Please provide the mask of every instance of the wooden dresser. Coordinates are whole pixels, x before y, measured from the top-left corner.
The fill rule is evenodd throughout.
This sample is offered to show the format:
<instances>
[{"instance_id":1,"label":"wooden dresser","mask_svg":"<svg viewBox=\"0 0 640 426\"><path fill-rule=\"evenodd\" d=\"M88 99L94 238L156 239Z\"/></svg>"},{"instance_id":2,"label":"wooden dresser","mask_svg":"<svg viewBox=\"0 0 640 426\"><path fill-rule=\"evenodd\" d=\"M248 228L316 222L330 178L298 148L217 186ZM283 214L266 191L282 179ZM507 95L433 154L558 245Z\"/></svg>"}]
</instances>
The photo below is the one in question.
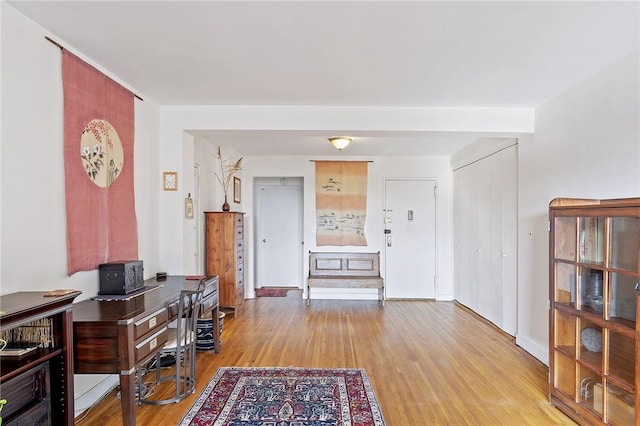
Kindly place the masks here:
<instances>
[{"instance_id":1,"label":"wooden dresser","mask_svg":"<svg viewBox=\"0 0 640 426\"><path fill-rule=\"evenodd\" d=\"M231 313L242 307L244 296L244 228L243 221L244 213L236 212L205 212L206 223L205 248L206 258L205 262L206 268L206 274L210 276L215 275L219 276L219 299L220 307Z\"/></svg>"}]
</instances>

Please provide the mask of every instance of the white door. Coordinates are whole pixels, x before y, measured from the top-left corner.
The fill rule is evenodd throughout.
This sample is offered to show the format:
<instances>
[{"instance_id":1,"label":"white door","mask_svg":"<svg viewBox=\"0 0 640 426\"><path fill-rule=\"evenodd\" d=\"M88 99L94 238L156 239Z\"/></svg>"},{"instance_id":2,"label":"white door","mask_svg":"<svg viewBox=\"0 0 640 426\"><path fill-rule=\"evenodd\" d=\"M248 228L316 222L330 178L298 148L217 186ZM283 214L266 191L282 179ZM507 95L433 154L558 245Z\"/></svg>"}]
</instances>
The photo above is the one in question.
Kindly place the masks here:
<instances>
[{"instance_id":1,"label":"white door","mask_svg":"<svg viewBox=\"0 0 640 426\"><path fill-rule=\"evenodd\" d=\"M517 328L517 145L511 145L482 159L463 166L454 171L454 231L456 236L454 266L455 273L454 282L456 300L473 310L511 335L515 335Z\"/></svg>"},{"instance_id":2,"label":"white door","mask_svg":"<svg viewBox=\"0 0 640 426\"><path fill-rule=\"evenodd\" d=\"M517 307L518 303L517 284L518 280L517 265L517 250L518 242L517 238L518 224L518 146L516 145L502 151L503 160L501 167L505 177L503 181L503 197L502 204L504 209L502 222L503 230L503 246L500 255L503 262L502 268L503 308L503 329L512 336L516 336L517 326Z\"/></svg>"},{"instance_id":3,"label":"white door","mask_svg":"<svg viewBox=\"0 0 640 426\"><path fill-rule=\"evenodd\" d=\"M385 184L385 276L386 297L392 299L434 299L436 294L435 287L436 268L435 255L436 251L435 190L435 180L397 179L386 179Z\"/></svg>"},{"instance_id":4,"label":"white door","mask_svg":"<svg viewBox=\"0 0 640 426\"><path fill-rule=\"evenodd\" d=\"M258 195L256 215L258 224L257 243L258 274L256 288L267 287L292 287L303 288L302 269L302 191L301 187L287 186L273 187L263 186L258 188Z\"/></svg>"}]
</instances>

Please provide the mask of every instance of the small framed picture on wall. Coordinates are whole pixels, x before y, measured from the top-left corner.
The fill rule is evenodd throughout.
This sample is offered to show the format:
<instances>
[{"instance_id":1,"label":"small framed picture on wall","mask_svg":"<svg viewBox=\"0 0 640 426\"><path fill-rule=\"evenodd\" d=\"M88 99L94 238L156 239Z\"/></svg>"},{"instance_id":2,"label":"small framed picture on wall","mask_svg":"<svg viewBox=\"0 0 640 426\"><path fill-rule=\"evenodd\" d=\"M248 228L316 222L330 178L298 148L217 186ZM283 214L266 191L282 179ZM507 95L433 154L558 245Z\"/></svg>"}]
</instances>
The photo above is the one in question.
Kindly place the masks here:
<instances>
[{"instance_id":1,"label":"small framed picture on wall","mask_svg":"<svg viewBox=\"0 0 640 426\"><path fill-rule=\"evenodd\" d=\"M163 190L166 191L176 191L178 183L177 172L164 172L163 175Z\"/></svg>"},{"instance_id":2,"label":"small framed picture on wall","mask_svg":"<svg viewBox=\"0 0 640 426\"><path fill-rule=\"evenodd\" d=\"M241 201L241 181L238 177L234 177L233 186L233 199L234 203L240 203Z\"/></svg>"}]
</instances>

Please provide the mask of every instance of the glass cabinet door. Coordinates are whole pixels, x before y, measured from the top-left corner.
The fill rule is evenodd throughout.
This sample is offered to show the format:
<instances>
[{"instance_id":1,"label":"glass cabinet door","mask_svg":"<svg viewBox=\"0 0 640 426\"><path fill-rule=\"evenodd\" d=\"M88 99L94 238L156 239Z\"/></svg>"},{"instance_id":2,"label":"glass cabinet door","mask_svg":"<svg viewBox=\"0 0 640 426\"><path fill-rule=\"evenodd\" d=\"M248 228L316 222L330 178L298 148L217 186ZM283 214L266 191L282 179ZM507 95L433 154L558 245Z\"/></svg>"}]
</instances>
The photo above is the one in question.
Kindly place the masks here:
<instances>
[{"instance_id":1,"label":"glass cabinet door","mask_svg":"<svg viewBox=\"0 0 640 426\"><path fill-rule=\"evenodd\" d=\"M601 217L581 217L579 221L580 223L579 248L579 258L580 262L598 265L603 265L604 261L604 254L605 246L604 242L605 222L605 218Z\"/></svg>"},{"instance_id":2,"label":"glass cabinet door","mask_svg":"<svg viewBox=\"0 0 640 426\"><path fill-rule=\"evenodd\" d=\"M555 227L555 250L554 257L557 259L575 261L576 257L576 217L556 217L554 225Z\"/></svg>"},{"instance_id":3,"label":"glass cabinet door","mask_svg":"<svg viewBox=\"0 0 640 426\"><path fill-rule=\"evenodd\" d=\"M557 262L555 265L555 302L568 305L575 308L577 291L576 282L576 268L574 264L572 264Z\"/></svg>"},{"instance_id":4,"label":"glass cabinet door","mask_svg":"<svg viewBox=\"0 0 640 426\"><path fill-rule=\"evenodd\" d=\"M553 386L572 398L575 398L575 381L576 335L576 331L577 317L559 311L555 311L555 317L554 321L556 325L554 336L554 382Z\"/></svg>"},{"instance_id":5,"label":"glass cabinet door","mask_svg":"<svg viewBox=\"0 0 640 426\"><path fill-rule=\"evenodd\" d=\"M634 425L635 411L634 407L635 403L634 394L628 390L617 386L609 381L606 386L607 392L603 394L601 388L594 389L594 398L603 399L606 409L606 423L612 425Z\"/></svg>"},{"instance_id":6,"label":"glass cabinet door","mask_svg":"<svg viewBox=\"0 0 640 426\"><path fill-rule=\"evenodd\" d=\"M598 269L593 269L582 265L579 269L578 289L580 296L580 300L579 309L589 312L600 317L603 317L604 303L603 293L604 295L603 271Z\"/></svg>"},{"instance_id":7,"label":"glass cabinet door","mask_svg":"<svg viewBox=\"0 0 640 426\"><path fill-rule=\"evenodd\" d=\"M640 220L636 217L615 217L611 219L610 244L611 268L622 269L632 271L638 271L639 236L640 228Z\"/></svg>"},{"instance_id":8,"label":"glass cabinet door","mask_svg":"<svg viewBox=\"0 0 640 426\"><path fill-rule=\"evenodd\" d=\"M638 284L639 278L635 276L616 272L609 272L609 320L623 324L635 330L636 314L636 306L637 294L636 285Z\"/></svg>"}]
</instances>

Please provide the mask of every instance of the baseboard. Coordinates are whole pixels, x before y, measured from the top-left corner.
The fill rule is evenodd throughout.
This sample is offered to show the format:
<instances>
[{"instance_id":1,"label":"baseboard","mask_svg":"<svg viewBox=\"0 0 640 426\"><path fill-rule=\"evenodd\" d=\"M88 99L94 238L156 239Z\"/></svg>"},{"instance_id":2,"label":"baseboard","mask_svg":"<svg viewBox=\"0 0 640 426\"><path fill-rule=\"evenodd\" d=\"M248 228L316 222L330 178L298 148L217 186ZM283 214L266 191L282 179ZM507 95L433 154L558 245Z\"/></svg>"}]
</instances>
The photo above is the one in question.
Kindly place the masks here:
<instances>
[{"instance_id":1,"label":"baseboard","mask_svg":"<svg viewBox=\"0 0 640 426\"><path fill-rule=\"evenodd\" d=\"M110 375L95 386L74 400L74 417L77 417L97 403L107 394L119 385L119 375Z\"/></svg>"},{"instance_id":2,"label":"baseboard","mask_svg":"<svg viewBox=\"0 0 640 426\"><path fill-rule=\"evenodd\" d=\"M455 300L453 295L451 294L437 294L435 300L438 301L453 301Z\"/></svg>"},{"instance_id":3,"label":"baseboard","mask_svg":"<svg viewBox=\"0 0 640 426\"><path fill-rule=\"evenodd\" d=\"M516 334L516 344L543 363L548 366L550 365L548 361L549 357L548 347L539 345L538 343L527 337L520 334Z\"/></svg>"}]
</instances>

